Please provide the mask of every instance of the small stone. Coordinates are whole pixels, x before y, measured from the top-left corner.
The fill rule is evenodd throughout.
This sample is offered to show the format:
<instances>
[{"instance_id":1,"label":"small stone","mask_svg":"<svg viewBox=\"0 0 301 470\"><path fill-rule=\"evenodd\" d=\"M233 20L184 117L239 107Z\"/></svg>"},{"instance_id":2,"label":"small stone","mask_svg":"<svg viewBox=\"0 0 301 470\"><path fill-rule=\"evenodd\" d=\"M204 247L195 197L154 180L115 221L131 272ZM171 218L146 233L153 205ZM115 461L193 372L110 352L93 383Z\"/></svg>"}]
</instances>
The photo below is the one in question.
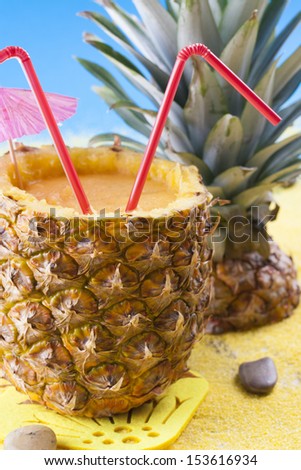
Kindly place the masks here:
<instances>
[{"instance_id":1,"label":"small stone","mask_svg":"<svg viewBox=\"0 0 301 470\"><path fill-rule=\"evenodd\" d=\"M271 358L267 357L255 361L242 363L239 367L239 377L244 388L249 392L260 394L266 394L272 391L277 381L278 377L276 367L274 362Z\"/></svg>"},{"instance_id":2,"label":"small stone","mask_svg":"<svg viewBox=\"0 0 301 470\"><path fill-rule=\"evenodd\" d=\"M57 442L55 433L49 427L40 425L29 425L14 430L7 435L4 441L4 450L55 450L56 448Z\"/></svg>"}]
</instances>

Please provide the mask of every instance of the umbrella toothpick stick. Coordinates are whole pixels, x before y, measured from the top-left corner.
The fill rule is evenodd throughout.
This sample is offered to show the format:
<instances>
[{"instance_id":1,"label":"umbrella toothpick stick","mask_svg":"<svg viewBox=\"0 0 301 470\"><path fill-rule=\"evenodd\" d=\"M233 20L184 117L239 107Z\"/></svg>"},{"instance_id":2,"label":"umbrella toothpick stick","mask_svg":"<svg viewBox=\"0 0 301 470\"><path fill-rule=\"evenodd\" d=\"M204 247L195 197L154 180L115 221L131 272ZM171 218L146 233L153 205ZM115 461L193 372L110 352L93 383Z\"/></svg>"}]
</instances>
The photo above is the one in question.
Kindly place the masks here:
<instances>
[{"instance_id":1,"label":"umbrella toothpick stick","mask_svg":"<svg viewBox=\"0 0 301 470\"><path fill-rule=\"evenodd\" d=\"M10 157L12 162L14 166L16 177L17 182L18 186L20 189L24 189L24 187L18 164L16 159L14 143L13 143L12 139L8 139L9 151Z\"/></svg>"},{"instance_id":2,"label":"umbrella toothpick stick","mask_svg":"<svg viewBox=\"0 0 301 470\"><path fill-rule=\"evenodd\" d=\"M36 99L39 108L44 119L46 125L52 137L56 149L61 161L63 168L77 200L83 213L88 214L92 212L91 207L82 186L76 171L53 114L44 92L37 76L29 55L25 50L17 46L8 46L0 51L0 63L12 58L16 58L21 63L26 77L30 85Z\"/></svg>"},{"instance_id":3,"label":"umbrella toothpick stick","mask_svg":"<svg viewBox=\"0 0 301 470\"><path fill-rule=\"evenodd\" d=\"M278 124L282 119L233 72L216 56L204 45L197 43L184 48L179 52L165 92L164 97L148 142L130 197L127 204L126 211L130 212L136 209L154 156L169 112L181 78L183 73L186 61L193 55L200 55L217 71L242 95L262 114L274 125Z\"/></svg>"}]
</instances>

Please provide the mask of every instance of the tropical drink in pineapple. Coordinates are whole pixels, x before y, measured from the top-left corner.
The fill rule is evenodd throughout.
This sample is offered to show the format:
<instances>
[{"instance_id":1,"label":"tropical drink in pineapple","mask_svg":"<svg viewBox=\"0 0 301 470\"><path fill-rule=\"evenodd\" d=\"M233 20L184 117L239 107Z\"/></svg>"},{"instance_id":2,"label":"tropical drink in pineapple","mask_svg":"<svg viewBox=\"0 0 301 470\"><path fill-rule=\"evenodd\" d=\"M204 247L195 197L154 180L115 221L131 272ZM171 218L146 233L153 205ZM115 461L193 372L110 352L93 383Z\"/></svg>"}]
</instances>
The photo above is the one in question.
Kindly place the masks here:
<instances>
[{"instance_id":1,"label":"tropical drink in pineapple","mask_svg":"<svg viewBox=\"0 0 301 470\"><path fill-rule=\"evenodd\" d=\"M141 160L141 155L125 150L115 151L109 148L85 149L70 149L72 158L95 211L92 216L81 215L66 183L58 157L51 147L37 149L25 148L19 150L17 156L25 188L24 192L17 187L12 166L7 156L0 159L0 370L7 379L32 399L63 414L97 417L127 411L164 392L169 385L187 373L187 362L194 344L200 337L203 326L203 314L209 302L211 290L211 251L206 240L210 232L209 215L211 196L201 183L197 168L155 159L139 208L129 216L124 213L124 207Z\"/></svg>"}]
</instances>

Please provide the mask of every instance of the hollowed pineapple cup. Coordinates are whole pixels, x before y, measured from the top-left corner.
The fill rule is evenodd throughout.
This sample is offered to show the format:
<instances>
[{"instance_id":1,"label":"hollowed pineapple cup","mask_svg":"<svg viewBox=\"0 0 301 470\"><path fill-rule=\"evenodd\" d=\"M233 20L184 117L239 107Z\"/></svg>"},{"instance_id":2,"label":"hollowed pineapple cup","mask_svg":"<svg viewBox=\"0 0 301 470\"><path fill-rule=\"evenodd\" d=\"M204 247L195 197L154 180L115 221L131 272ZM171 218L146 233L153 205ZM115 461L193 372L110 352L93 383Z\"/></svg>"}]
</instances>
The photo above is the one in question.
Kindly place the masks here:
<instances>
[{"instance_id":1,"label":"hollowed pineapple cup","mask_svg":"<svg viewBox=\"0 0 301 470\"><path fill-rule=\"evenodd\" d=\"M14 173L9 157L0 158L0 369L4 375L17 389L36 401L62 414L98 417L124 412L162 394L168 386L187 372L187 362L194 344L202 334L204 309L208 306L211 290L211 251L206 241L210 232L209 211L211 196L202 184L196 168L156 159L151 168L150 177L167 185L178 193L175 202L163 209L157 208L147 212L137 211L130 215L114 214L83 216L71 208L53 207L15 186ZM135 175L141 160L141 155L128 151L99 148L95 149L71 149L71 155L79 173L119 172ZM23 147L16 153L24 183L36 178L48 178L64 174L59 161L52 147L37 149Z\"/></svg>"}]
</instances>

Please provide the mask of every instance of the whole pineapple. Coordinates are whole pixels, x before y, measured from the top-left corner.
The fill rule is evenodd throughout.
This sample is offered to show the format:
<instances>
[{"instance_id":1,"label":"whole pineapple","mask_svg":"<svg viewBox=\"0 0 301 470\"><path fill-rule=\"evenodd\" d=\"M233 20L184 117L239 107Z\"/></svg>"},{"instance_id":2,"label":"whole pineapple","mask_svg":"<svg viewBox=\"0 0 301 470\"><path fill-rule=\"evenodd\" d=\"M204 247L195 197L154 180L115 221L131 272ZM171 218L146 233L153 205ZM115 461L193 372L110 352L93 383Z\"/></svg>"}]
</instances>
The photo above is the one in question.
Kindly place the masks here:
<instances>
[{"instance_id":1,"label":"whole pineapple","mask_svg":"<svg viewBox=\"0 0 301 470\"><path fill-rule=\"evenodd\" d=\"M212 194L225 202L222 207L212 209L212 216L219 214L221 219L213 240L215 250L214 261L215 294L208 311L207 331L216 333L234 329L244 329L280 320L292 314L299 301L299 290L294 263L270 238L267 232L267 222L275 219L278 209L271 192L276 186L292 184L301 172L300 153L301 137L300 132L282 139L278 139L300 113L301 101L288 102L299 84L301 75L301 48L296 49L282 64L278 64L278 52L300 21L300 12L276 36L275 29L287 1L273 0L166 0L165 8L159 0L132 0L141 19L128 13L111 0L97 0L109 16L94 12L84 12L80 14L92 20L127 52L126 57L94 35L84 34L84 40L98 50L115 65L119 72L152 103L151 109L143 109L136 104L112 75L98 64L82 59L77 60L105 85L101 87L95 87L95 91L137 132L148 137L178 51L190 43L203 42L282 116L282 123L275 128L197 56L188 63L174 102L157 153L165 158L197 166ZM134 140L121 136L124 146L141 150L144 146ZM113 135L105 134L93 137L92 144L102 144L112 140Z\"/></svg>"},{"instance_id":2,"label":"whole pineapple","mask_svg":"<svg viewBox=\"0 0 301 470\"><path fill-rule=\"evenodd\" d=\"M187 362L193 345L203 332L203 314L208 305L211 291L211 251L207 242L210 231L208 207L212 197L201 183L196 169L161 160L154 161L152 177L178 192L174 208L157 209L146 213L137 211L131 216L113 214L107 217L91 217L78 215L72 208L55 207L56 213L45 200L39 201L32 195L17 188L13 168L7 155L0 158L0 373L30 398L64 414L96 417L124 412L162 393L168 386L187 372ZM121 172L135 176L141 160L139 154L121 149L100 148L96 149L71 149L71 155L79 173ZM25 147L16 152L23 182L60 176L64 173L54 148L34 149Z\"/></svg>"}]
</instances>

